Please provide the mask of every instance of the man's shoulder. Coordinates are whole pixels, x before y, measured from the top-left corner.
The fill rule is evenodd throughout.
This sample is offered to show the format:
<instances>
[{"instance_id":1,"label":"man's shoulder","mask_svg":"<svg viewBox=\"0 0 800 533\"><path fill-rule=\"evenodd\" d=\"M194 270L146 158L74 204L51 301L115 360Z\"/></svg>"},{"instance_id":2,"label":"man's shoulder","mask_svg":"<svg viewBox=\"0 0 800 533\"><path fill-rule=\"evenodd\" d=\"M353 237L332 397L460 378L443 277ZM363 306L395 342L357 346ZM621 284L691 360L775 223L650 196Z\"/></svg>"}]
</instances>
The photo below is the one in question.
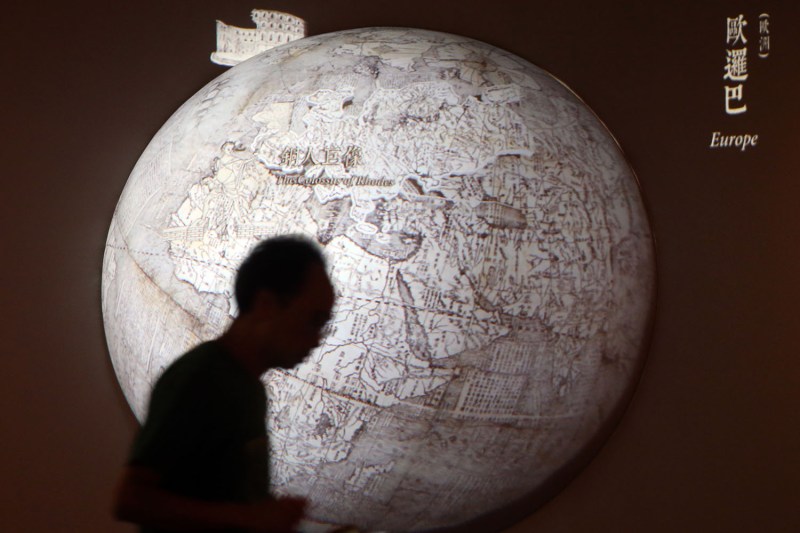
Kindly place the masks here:
<instances>
[{"instance_id":1,"label":"man's shoulder","mask_svg":"<svg viewBox=\"0 0 800 533\"><path fill-rule=\"evenodd\" d=\"M196 346L173 361L159 376L154 384L153 391L154 395L168 390L174 393L185 392L187 388L193 388L204 383L209 384L213 383L220 372L220 368L226 366L226 355L216 341L209 341Z\"/></svg>"},{"instance_id":2,"label":"man's shoulder","mask_svg":"<svg viewBox=\"0 0 800 533\"><path fill-rule=\"evenodd\" d=\"M229 366L227 354L218 341L212 340L200 344L194 347L173 361L164 371L161 377L163 378L179 374L189 374L205 372L212 372L221 366Z\"/></svg>"},{"instance_id":3,"label":"man's shoulder","mask_svg":"<svg viewBox=\"0 0 800 533\"><path fill-rule=\"evenodd\" d=\"M261 381L249 375L244 368L231 356L218 339L201 343L179 357L165 369L155 384L154 391L166 388L176 392L180 390L191 389L206 389L210 388L223 390L233 388L254 386L254 383L261 386Z\"/></svg>"}]
</instances>

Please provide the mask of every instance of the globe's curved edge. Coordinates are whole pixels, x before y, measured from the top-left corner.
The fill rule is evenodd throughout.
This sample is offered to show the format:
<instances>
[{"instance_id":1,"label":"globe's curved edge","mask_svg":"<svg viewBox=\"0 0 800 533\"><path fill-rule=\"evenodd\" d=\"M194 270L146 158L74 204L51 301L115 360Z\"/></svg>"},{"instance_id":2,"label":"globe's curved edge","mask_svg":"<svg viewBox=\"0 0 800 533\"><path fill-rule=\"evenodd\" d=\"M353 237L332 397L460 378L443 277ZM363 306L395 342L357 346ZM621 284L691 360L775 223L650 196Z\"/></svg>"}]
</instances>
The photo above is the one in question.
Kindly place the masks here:
<instances>
[{"instance_id":1,"label":"globe's curved edge","mask_svg":"<svg viewBox=\"0 0 800 533\"><path fill-rule=\"evenodd\" d=\"M635 357L636 368L630 373L635 379L628 383L626 389L619 397L603 423L599 427L595 435L576 455L574 459L560 468L558 472L552 475L549 482L524 498L517 504L513 504L505 511L493 512L486 516L492 518L480 518L461 526L446 529L446 531L466 531L473 527L484 527L479 524L488 526L490 521L498 524L497 519L502 520L503 514L510 516L519 505L530 505L531 500L544 501L564 485L588 462L608 437L627 406L641 376L642 369L645 363L644 353L651 337L656 297L655 240L646 207L642 205L644 209L645 225L649 227L650 241L650 259L653 269L650 279L650 308L646 322L646 338L642 345L639 356ZM639 181L618 142L609 131L606 125L586 106L603 128L606 134L614 141L636 184L639 200L644 201ZM552 77L571 92L575 98L582 102L580 98L570 89L559 80L539 67L533 65L522 59L517 58ZM418 33L424 32L446 36L452 36L452 34L423 30ZM480 41L459 36L454 36L461 40L480 43ZM393 29L411 32L418 31L408 28L393 28ZM299 41L279 47L284 49L290 48ZM352 34L357 34L360 30L347 30ZM381 27L369 30L380 31ZM103 291L105 294L105 274ZM328 36L345 32L336 32ZM326 36L318 36L313 39L321 38ZM248 61L256 61L258 57ZM106 253L110 252L108 247Z\"/></svg>"}]
</instances>

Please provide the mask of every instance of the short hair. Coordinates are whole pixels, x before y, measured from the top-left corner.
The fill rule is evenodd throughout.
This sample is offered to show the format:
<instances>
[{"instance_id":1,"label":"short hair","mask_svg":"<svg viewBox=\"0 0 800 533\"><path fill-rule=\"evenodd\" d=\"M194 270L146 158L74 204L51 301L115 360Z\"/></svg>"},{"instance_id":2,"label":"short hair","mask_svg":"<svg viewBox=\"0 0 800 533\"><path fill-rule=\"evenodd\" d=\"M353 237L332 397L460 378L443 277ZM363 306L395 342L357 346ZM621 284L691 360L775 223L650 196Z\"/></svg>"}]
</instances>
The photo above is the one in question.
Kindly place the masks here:
<instances>
[{"instance_id":1,"label":"short hair","mask_svg":"<svg viewBox=\"0 0 800 533\"><path fill-rule=\"evenodd\" d=\"M297 295L301 290L306 278L309 266L316 263L325 266L325 259L318 245L309 239L300 235L285 235L265 240L256 245L241 265L236 276L234 290L236 302L240 313L251 311L258 292L264 290L272 293L285 303Z\"/></svg>"}]
</instances>

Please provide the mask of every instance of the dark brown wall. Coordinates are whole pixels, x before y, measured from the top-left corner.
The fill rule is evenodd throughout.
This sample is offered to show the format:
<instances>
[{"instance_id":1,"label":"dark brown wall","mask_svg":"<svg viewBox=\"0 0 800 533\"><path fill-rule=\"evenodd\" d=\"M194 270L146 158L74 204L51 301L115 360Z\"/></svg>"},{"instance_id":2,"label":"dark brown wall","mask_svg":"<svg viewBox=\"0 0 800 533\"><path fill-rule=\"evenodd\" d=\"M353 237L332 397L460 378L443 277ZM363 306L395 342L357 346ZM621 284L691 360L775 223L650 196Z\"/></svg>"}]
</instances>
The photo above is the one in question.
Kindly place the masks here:
<instances>
[{"instance_id":1,"label":"dark brown wall","mask_svg":"<svg viewBox=\"0 0 800 533\"><path fill-rule=\"evenodd\" d=\"M136 425L116 383L105 348L99 296L103 244L115 204L128 175L146 143L179 104L223 70L207 60L215 44L214 19L247 26L251 7L282 9L308 19L312 34L364 26L412 26L462 34L505 48L551 71L582 96L614 133L637 172L657 237L658 305L650 355L636 393L621 424L592 463L558 496L510 532L800 531L797 507L800 476L798 417L800 302L800 190L796 160L800 150L798 72L800 9L780 0L740 2L440 1L292 1L54 2L46 0L5 6L0 34L3 74L0 90L3 130L0 152L2 339L0 403L0 527L1 531L122 532L132 528L112 522L108 510L111 490ZM757 16L763 11L771 14L772 52L764 61L750 53L750 77L744 86L748 114L730 118L722 112L726 17L745 14L752 46L757 42ZM759 146L745 152L707 148L713 131L759 134Z\"/></svg>"}]
</instances>

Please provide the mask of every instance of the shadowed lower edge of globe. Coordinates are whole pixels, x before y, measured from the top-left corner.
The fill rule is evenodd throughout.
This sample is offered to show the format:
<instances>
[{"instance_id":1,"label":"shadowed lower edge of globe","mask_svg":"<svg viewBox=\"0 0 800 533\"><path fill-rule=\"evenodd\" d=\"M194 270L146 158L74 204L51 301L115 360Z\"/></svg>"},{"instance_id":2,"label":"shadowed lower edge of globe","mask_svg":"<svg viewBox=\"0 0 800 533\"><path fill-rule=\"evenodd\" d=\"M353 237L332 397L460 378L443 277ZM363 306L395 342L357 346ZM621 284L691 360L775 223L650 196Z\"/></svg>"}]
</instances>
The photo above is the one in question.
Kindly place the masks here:
<instances>
[{"instance_id":1,"label":"shadowed lower edge of globe","mask_svg":"<svg viewBox=\"0 0 800 533\"><path fill-rule=\"evenodd\" d=\"M499 533L511 527L532 514L553 499L590 464L613 434L631 403L642 376L653 334L657 296L658 271L654 268L651 290L652 297L645 324L644 333L639 356L636 360L636 367L632 369L630 380L617 401L592 437L579 450L572 459L560 467L543 483L532 491L504 506L459 524L452 526L422 530L418 533ZM653 241L651 250L655 265L655 245Z\"/></svg>"}]
</instances>

